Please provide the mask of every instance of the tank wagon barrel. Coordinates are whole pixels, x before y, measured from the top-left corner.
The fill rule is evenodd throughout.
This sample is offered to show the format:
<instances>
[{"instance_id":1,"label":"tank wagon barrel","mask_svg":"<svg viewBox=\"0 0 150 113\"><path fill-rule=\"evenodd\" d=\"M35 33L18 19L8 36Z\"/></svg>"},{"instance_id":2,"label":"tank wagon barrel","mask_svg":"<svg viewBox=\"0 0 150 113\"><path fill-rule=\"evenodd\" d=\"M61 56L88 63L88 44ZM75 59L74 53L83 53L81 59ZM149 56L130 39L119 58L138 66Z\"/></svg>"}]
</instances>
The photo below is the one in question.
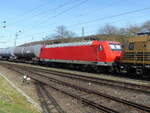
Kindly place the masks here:
<instances>
[{"instance_id":1,"label":"tank wagon barrel","mask_svg":"<svg viewBox=\"0 0 150 113\"><path fill-rule=\"evenodd\" d=\"M42 46L43 45L32 45L34 46L20 47L16 47L14 51L14 55L18 58L21 59L19 58L30 59L37 57L38 59Z\"/></svg>"},{"instance_id":2,"label":"tank wagon barrel","mask_svg":"<svg viewBox=\"0 0 150 113\"><path fill-rule=\"evenodd\" d=\"M20 58L26 59L39 58L40 53L42 46L43 45L32 45L34 46L21 47L17 47L3 48L0 49L0 57L3 58L14 59L12 58L22 59Z\"/></svg>"},{"instance_id":3,"label":"tank wagon barrel","mask_svg":"<svg viewBox=\"0 0 150 113\"><path fill-rule=\"evenodd\" d=\"M1 48L0 51L0 57L3 58L11 58L11 56L14 56L14 49L16 48L12 47L9 47L11 48Z\"/></svg>"}]
</instances>

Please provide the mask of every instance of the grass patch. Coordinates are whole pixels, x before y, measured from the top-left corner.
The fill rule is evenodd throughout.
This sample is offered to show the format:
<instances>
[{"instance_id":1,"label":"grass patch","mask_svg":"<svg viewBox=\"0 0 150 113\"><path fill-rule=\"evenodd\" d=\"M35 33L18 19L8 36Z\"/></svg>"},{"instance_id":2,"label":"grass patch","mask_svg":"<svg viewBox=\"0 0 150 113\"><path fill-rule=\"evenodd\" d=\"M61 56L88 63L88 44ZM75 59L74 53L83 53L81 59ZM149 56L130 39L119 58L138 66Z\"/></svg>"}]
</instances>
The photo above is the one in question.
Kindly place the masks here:
<instances>
[{"instance_id":1,"label":"grass patch","mask_svg":"<svg viewBox=\"0 0 150 113\"><path fill-rule=\"evenodd\" d=\"M39 113L26 99L26 98L19 93L13 88L1 77L0 78L0 113Z\"/></svg>"}]
</instances>

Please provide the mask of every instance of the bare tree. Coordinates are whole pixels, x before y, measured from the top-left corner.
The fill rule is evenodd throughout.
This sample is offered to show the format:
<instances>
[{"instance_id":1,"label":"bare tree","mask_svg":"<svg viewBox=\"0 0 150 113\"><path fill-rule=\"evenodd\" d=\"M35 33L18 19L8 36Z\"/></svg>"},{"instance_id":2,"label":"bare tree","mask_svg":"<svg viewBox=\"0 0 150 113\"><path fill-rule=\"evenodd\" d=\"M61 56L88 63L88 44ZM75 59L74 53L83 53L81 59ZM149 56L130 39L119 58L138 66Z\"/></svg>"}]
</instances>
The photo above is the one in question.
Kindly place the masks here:
<instances>
[{"instance_id":1,"label":"bare tree","mask_svg":"<svg viewBox=\"0 0 150 113\"><path fill-rule=\"evenodd\" d=\"M145 29L150 30L150 21L146 21L141 27L143 29Z\"/></svg>"},{"instance_id":2,"label":"bare tree","mask_svg":"<svg viewBox=\"0 0 150 113\"><path fill-rule=\"evenodd\" d=\"M128 33L127 28L119 28L117 32L118 35L126 35L124 36L128 35Z\"/></svg>"},{"instance_id":3,"label":"bare tree","mask_svg":"<svg viewBox=\"0 0 150 113\"><path fill-rule=\"evenodd\" d=\"M117 34L117 27L114 26L109 24L106 24L98 30L98 33L101 34Z\"/></svg>"},{"instance_id":4,"label":"bare tree","mask_svg":"<svg viewBox=\"0 0 150 113\"><path fill-rule=\"evenodd\" d=\"M132 36L138 33L141 29L141 27L137 25L131 25L127 28L128 36Z\"/></svg>"},{"instance_id":5,"label":"bare tree","mask_svg":"<svg viewBox=\"0 0 150 113\"><path fill-rule=\"evenodd\" d=\"M71 31L67 30L65 26L61 25L62 26L58 26L55 31L57 32L54 34L55 39L56 38L70 38L75 36L75 33Z\"/></svg>"},{"instance_id":6,"label":"bare tree","mask_svg":"<svg viewBox=\"0 0 150 113\"><path fill-rule=\"evenodd\" d=\"M59 37L64 38L67 33L66 27L62 25L60 26L58 26L55 31L56 31L56 36Z\"/></svg>"}]
</instances>

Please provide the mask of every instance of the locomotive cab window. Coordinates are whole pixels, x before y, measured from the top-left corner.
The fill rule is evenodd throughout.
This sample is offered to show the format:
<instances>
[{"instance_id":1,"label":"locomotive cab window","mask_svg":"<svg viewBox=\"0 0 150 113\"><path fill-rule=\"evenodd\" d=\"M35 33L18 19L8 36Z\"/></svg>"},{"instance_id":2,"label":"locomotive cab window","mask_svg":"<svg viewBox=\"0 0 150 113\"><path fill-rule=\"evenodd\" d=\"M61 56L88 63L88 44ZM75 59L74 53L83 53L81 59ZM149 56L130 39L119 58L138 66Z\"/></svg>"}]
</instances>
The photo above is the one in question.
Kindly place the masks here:
<instances>
[{"instance_id":1,"label":"locomotive cab window","mask_svg":"<svg viewBox=\"0 0 150 113\"><path fill-rule=\"evenodd\" d=\"M135 44L133 43L129 43L129 50L134 50L134 48Z\"/></svg>"},{"instance_id":2,"label":"locomotive cab window","mask_svg":"<svg viewBox=\"0 0 150 113\"><path fill-rule=\"evenodd\" d=\"M111 50L116 51L121 51L122 49L121 45L119 44L110 43L109 45L110 45Z\"/></svg>"}]
</instances>

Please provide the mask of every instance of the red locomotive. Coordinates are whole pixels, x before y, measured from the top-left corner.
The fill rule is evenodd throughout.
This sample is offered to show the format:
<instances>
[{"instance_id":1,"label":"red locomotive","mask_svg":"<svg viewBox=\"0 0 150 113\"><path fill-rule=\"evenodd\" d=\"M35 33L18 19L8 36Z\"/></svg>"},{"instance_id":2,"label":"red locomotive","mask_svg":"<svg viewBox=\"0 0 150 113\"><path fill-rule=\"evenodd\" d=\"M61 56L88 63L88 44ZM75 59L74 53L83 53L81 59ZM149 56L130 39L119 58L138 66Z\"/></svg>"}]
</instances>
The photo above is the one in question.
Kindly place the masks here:
<instances>
[{"instance_id":1,"label":"red locomotive","mask_svg":"<svg viewBox=\"0 0 150 113\"><path fill-rule=\"evenodd\" d=\"M119 42L111 41L88 41L90 42L85 42L67 43L59 44L47 45L41 49L40 55L39 57L41 61L56 62L70 63L83 64L91 65L108 66L112 66L115 61L119 59L121 54L121 46Z\"/></svg>"}]
</instances>

